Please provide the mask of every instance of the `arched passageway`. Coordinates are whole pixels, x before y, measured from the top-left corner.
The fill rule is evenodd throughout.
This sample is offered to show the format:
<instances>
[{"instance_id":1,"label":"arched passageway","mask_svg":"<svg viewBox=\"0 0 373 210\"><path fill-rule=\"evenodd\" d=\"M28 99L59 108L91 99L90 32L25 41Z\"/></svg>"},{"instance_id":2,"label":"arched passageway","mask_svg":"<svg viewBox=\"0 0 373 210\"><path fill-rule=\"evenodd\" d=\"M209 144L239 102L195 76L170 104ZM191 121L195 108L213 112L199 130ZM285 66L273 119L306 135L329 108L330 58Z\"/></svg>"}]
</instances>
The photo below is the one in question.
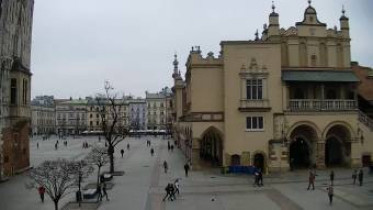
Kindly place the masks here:
<instances>
[{"instance_id":1,"label":"arched passageway","mask_svg":"<svg viewBox=\"0 0 373 210\"><path fill-rule=\"evenodd\" d=\"M262 172L265 172L265 159L263 154L259 153L258 153L254 155L254 165L256 168L260 168Z\"/></svg>"},{"instance_id":2,"label":"arched passageway","mask_svg":"<svg viewBox=\"0 0 373 210\"><path fill-rule=\"evenodd\" d=\"M351 135L349 131L345 126L341 125L335 125L329 129L326 136L325 151L325 165L328 167L335 167L348 166L350 162L351 144Z\"/></svg>"},{"instance_id":3,"label":"arched passageway","mask_svg":"<svg viewBox=\"0 0 373 210\"><path fill-rule=\"evenodd\" d=\"M231 158L231 166L239 166L241 163L240 156L236 154L234 155L232 155Z\"/></svg>"},{"instance_id":4,"label":"arched passageway","mask_svg":"<svg viewBox=\"0 0 373 210\"><path fill-rule=\"evenodd\" d=\"M222 153L223 149L222 138L220 133L216 128L212 127L211 127L205 131L200 142L200 155L201 159L209 162L214 166L221 166L222 164L223 157Z\"/></svg>"},{"instance_id":5,"label":"arched passageway","mask_svg":"<svg viewBox=\"0 0 373 210\"><path fill-rule=\"evenodd\" d=\"M290 136L291 140L289 147L289 163L291 169L308 168L314 166L316 162L316 150L317 134L314 128L308 125L298 125L292 132Z\"/></svg>"}]
</instances>

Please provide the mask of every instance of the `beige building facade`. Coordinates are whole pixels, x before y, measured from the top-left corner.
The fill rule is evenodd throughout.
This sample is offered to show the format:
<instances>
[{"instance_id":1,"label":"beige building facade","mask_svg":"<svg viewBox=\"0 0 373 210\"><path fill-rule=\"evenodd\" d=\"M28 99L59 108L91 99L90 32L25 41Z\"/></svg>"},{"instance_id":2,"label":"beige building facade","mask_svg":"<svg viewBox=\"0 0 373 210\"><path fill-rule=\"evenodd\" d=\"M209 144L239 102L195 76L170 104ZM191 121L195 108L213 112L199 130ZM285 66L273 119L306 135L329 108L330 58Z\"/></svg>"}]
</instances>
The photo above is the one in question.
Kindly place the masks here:
<instances>
[{"instance_id":1,"label":"beige building facade","mask_svg":"<svg viewBox=\"0 0 373 210\"><path fill-rule=\"evenodd\" d=\"M32 135L36 135L55 134L56 130L56 114L54 101L54 97L52 96L36 96L31 102L31 123Z\"/></svg>"},{"instance_id":2,"label":"beige building facade","mask_svg":"<svg viewBox=\"0 0 373 210\"><path fill-rule=\"evenodd\" d=\"M167 86L160 91L161 92L154 93L146 92L146 99L147 113L146 117L147 121L147 130L162 130L167 131L171 129L172 113L172 98L171 94L172 94L171 90Z\"/></svg>"},{"instance_id":3,"label":"beige building facade","mask_svg":"<svg viewBox=\"0 0 373 210\"><path fill-rule=\"evenodd\" d=\"M304 12L304 19L288 29L280 28L279 17L274 5L269 16L269 25L264 25L261 37L257 32L254 40L244 41L221 41L221 54L216 56L211 52L204 58L199 47L193 47L186 63L185 81L181 76L178 67L178 60L174 61L173 113L175 138L195 168L207 165L223 166L242 165L259 167L268 172L286 170L290 168L306 168L314 166L320 168L338 166L355 167L362 166L362 153L372 155L373 149L372 128L361 119L365 114L358 109L357 78L351 68L349 21L343 9L340 19L340 28L328 29L326 24L318 19L316 10L310 3Z\"/></svg>"}]
</instances>

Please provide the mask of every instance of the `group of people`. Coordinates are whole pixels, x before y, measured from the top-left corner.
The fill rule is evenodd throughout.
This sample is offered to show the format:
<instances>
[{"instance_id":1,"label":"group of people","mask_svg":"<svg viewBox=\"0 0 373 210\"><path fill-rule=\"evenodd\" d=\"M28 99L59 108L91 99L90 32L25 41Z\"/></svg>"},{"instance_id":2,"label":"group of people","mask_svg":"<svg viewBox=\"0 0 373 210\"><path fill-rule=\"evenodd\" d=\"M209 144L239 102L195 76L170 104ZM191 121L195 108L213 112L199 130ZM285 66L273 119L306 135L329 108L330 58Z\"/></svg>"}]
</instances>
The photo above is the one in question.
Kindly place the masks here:
<instances>
[{"instance_id":1,"label":"group of people","mask_svg":"<svg viewBox=\"0 0 373 210\"><path fill-rule=\"evenodd\" d=\"M168 142L168 151L174 152L173 151L174 149L174 145L171 145L169 141Z\"/></svg>"},{"instance_id":2,"label":"group of people","mask_svg":"<svg viewBox=\"0 0 373 210\"><path fill-rule=\"evenodd\" d=\"M165 201L166 199L171 200L171 201L176 200L176 194L179 195L180 193L180 188L179 179L176 179L174 183L168 183L165 189L166 193L165 197L161 200Z\"/></svg>"},{"instance_id":3,"label":"group of people","mask_svg":"<svg viewBox=\"0 0 373 210\"><path fill-rule=\"evenodd\" d=\"M122 159L124 155L124 149L121 149L120 151L121 155ZM130 150L130 145L131 144L127 143L127 150Z\"/></svg>"},{"instance_id":4,"label":"group of people","mask_svg":"<svg viewBox=\"0 0 373 210\"><path fill-rule=\"evenodd\" d=\"M107 186L105 181L103 181L102 180L101 185L97 186L97 192L98 198L97 196L97 201L102 201L102 199L105 195L107 201L109 201L110 200L108 196L107 190Z\"/></svg>"}]
</instances>

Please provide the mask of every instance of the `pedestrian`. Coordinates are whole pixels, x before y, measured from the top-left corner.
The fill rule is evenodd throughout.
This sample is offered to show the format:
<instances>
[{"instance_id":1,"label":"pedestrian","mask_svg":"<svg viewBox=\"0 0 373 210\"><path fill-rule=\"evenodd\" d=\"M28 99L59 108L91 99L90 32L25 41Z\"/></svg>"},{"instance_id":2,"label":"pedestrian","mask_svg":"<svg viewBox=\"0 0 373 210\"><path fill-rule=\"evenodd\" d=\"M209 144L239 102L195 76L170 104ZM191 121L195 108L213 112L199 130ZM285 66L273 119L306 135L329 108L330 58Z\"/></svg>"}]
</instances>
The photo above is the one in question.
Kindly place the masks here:
<instances>
[{"instance_id":1,"label":"pedestrian","mask_svg":"<svg viewBox=\"0 0 373 210\"><path fill-rule=\"evenodd\" d=\"M123 159L124 151L123 149L122 149L120 150L121 156Z\"/></svg>"},{"instance_id":2,"label":"pedestrian","mask_svg":"<svg viewBox=\"0 0 373 210\"><path fill-rule=\"evenodd\" d=\"M330 183L330 184L327 189L327 191L329 199L329 204L332 205L334 192L333 186L334 185Z\"/></svg>"},{"instance_id":3,"label":"pedestrian","mask_svg":"<svg viewBox=\"0 0 373 210\"><path fill-rule=\"evenodd\" d=\"M171 201L176 200L175 192L175 188L173 184L171 182L170 185L170 194L169 198Z\"/></svg>"},{"instance_id":4,"label":"pedestrian","mask_svg":"<svg viewBox=\"0 0 373 210\"><path fill-rule=\"evenodd\" d=\"M363 184L363 169L360 169L359 173L358 174L359 185L362 186Z\"/></svg>"},{"instance_id":5,"label":"pedestrian","mask_svg":"<svg viewBox=\"0 0 373 210\"><path fill-rule=\"evenodd\" d=\"M154 149L152 147L150 151L151 155L152 157L154 154Z\"/></svg>"},{"instance_id":6,"label":"pedestrian","mask_svg":"<svg viewBox=\"0 0 373 210\"><path fill-rule=\"evenodd\" d=\"M259 186L259 173L257 169L256 169L254 173L254 186Z\"/></svg>"},{"instance_id":7,"label":"pedestrian","mask_svg":"<svg viewBox=\"0 0 373 210\"><path fill-rule=\"evenodd\" d=\"M330 182L333 187L334 184L334 177L335 175L333 169L330 173Z\"/></svg>"},{"instance_id":8,"label":"pedestrian","mask_svg":"<svg viewBox=\"0 0 373 210\"><path fill-rule=\"evenodd\" d=\"M167 173L168 169L168 165L167 161L165 161L163 162L164 172Z\"/></svg>"},{"instance_id":9,"label":"pedestrian","mask_svg":"<svg viewBox=\"0 0 373 210\"><path fill-rule=\"evenodd\" d=\"M127 150L130 150L130 145L131 144L127 143Z\"/></svg>"},{"instance_id":10,"label":"pedestrian","mask_svg":"<svg viewBox=\"0 0 373 210\"><path fill-rule=\"evenodd\" d=\"M167 197L169 199L171 195L170 192L170 183L168 183L165 189L166 193L165 197L161 200L165 201Z\"/></svg>"},{"instance_id":11,"label":"pedestrian","mask_svg":"<svg viewBox=\"0 0 373 210\"><path fill-rule=\"evenodd\" d=\"M180 186L179 179L176 179L174 183L175 193L176 195L176 192L179 196L180 194Z\"/></svg>"},{"instance_id":12,"label":"pedestrian","mask_svg":"<svg viewBox=\"0 0 373 210\"><path fill-rule=\"evenodd\" d=\"M312 185L312 190L316 189L315 188L314 186L315 178L315 173L311 170L313 169L310 169L309 174L309 184L307 190L309 190Z\"/></svg>"},{"instance_id":13,"label":"pedestrian","mask_svg":"<svg viewBox=\"0 0 373 210\"><path fill-rule=\"evenodd\" d=\"M171 148L170 143L168 140L168 150L169 152Z\"/></svg>"},{"instance_id":14,"label":"pedestrian","mask_svg":"<svg viewBox=\"0 0 373 210\"><path fill-rule=\"evenodd\" d=\"M258 186L263 186L263 176L262 171L259 167L258 174Z\"/></svg>"},{"instance_id":15,"label":"pedestrian","mask_svg":"<svg viewBox=\"0 0 373 210\"><path fill-rule=\"evenodd\" d=\"M353 181L353 185L355 185L357 177L357 172L356 168L353 172L352 177Z\"/></svg>"},{"instance_id":16,"label":"pedestrian","mask_svg":"<svg viewBox=\"0 0 373 210\"><path fill-rule=\"evenodd\" d=\"M41 185L38 189L39 194L40 196L40 200L41 198L42 203L44 203L44 200L45 188L42 186Z\"/></svg>"},{"instance_id":17,"label":"pedestrian","mask_svg":"<svg viewBox=\"0 0 373 210\"><path fill-rule=\"evenodd\" d=\"M37 141L37 149L39 149L39 143Z\"/></svg>"},{"instance_id":18,"label":"pedestrian","mask_svg":"<svg viewBox=\"0 0 373 210\"><path fill-rule=\"evenodd\" d=\"M55 146L55 150L59 149L58 148L58 144L56 142Z\"/></svg>"},{"instance_id":19,"label":"pedestrian","mask_svg":"<svg viewBox=\"0 0 373 210\"><path fill-rule=\"evenodd\" d=\"M174 146L175 145L171 145L171 152L173 152Z\"/></svg>"},{"instance_id":20,"label":"pedestrian","mask_svg":"<svg viewBox=\"0 0 373 210\"><path fill-rule=\"evenodd\" d=\"M184 168L186 178L187 176L188 178L188 174L190 167L188 163L185 163Z\"/></svg>"},{"instance_id":21,"label":"pedestrian","mask_svg":"<svg viewBox=\"0 0 373 210\"><path fill-rule=\"evenodd\" d=\"M103 196L105 196L107 201L109 201L108 195L107 192L107 186L105 182L103 182L102 187Z\"/></svg>"},{"instance_id":22,"label":"pedestrian","mask_svg":"<svg viewBox=\"0 0 373 210\"><path fill-rule=\"evenodd\" d=\"M97 201L102 201L102 193L101 188L98 184L97 189L97 194L98 196Z\"/></svg>"}]
</instances>

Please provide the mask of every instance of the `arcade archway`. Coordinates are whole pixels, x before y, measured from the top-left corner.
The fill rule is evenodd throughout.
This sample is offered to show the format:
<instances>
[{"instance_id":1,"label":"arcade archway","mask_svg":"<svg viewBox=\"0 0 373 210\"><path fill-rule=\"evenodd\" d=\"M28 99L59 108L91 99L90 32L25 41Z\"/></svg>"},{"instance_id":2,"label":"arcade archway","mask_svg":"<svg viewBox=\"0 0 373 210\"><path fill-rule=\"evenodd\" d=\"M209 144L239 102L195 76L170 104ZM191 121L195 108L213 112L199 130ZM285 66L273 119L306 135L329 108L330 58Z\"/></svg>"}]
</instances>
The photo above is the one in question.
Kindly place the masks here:
<instances>
[{"instance_id":1,"label":"arcade archway","mask_svg":"<svg viewBox=\"0 0 373 210\"><path fill-rule=\"evenodd\" d=\"M341 125L335 125L329 129L326 136L325 151L325 165L328 167L335 167L348 166L350 162L351 144L351 135L349 131L345 126Z\"/></svg>"},{"instance_id":2,"label":"arcade archway","mask_svg":"<svg viewBox=\"0 0 373 210\"><path fill-rule=\"evenodd\" d=\"M265 172L265 159L264 155L260 153L256 153L254 156L254 165L256 168L260 168L261 170L261 171Z\"/></svg>"},{"instance_id":3,"label":"arcade archway","mask_svg":"<svg viewBox=\"0 0 373 210\"><path fill-rule=\"evenodd\" d=\"M200 155L201 159L209 162L214 166L221 166L222 164L223 156L222 158L223 148L223 144L222 137L220 133L216 128L212 127L210 127L210 128L206 130L202 136L200 143Z\"/></svg>"},{"instance_id":4,"label":"arcade archway","mask_svg":"<svg viewBox=\"0 0 373 210\"><path fill-rule=\"evenodd\" d=\"M291 141L289 147L289 162L291 169L308 168L313 166L316 162L316 155L315 157L316 150L317 134L314 128L310 126L306 125L300 125L293 130L290 137Z\"/></svg>"}]
</instances>

